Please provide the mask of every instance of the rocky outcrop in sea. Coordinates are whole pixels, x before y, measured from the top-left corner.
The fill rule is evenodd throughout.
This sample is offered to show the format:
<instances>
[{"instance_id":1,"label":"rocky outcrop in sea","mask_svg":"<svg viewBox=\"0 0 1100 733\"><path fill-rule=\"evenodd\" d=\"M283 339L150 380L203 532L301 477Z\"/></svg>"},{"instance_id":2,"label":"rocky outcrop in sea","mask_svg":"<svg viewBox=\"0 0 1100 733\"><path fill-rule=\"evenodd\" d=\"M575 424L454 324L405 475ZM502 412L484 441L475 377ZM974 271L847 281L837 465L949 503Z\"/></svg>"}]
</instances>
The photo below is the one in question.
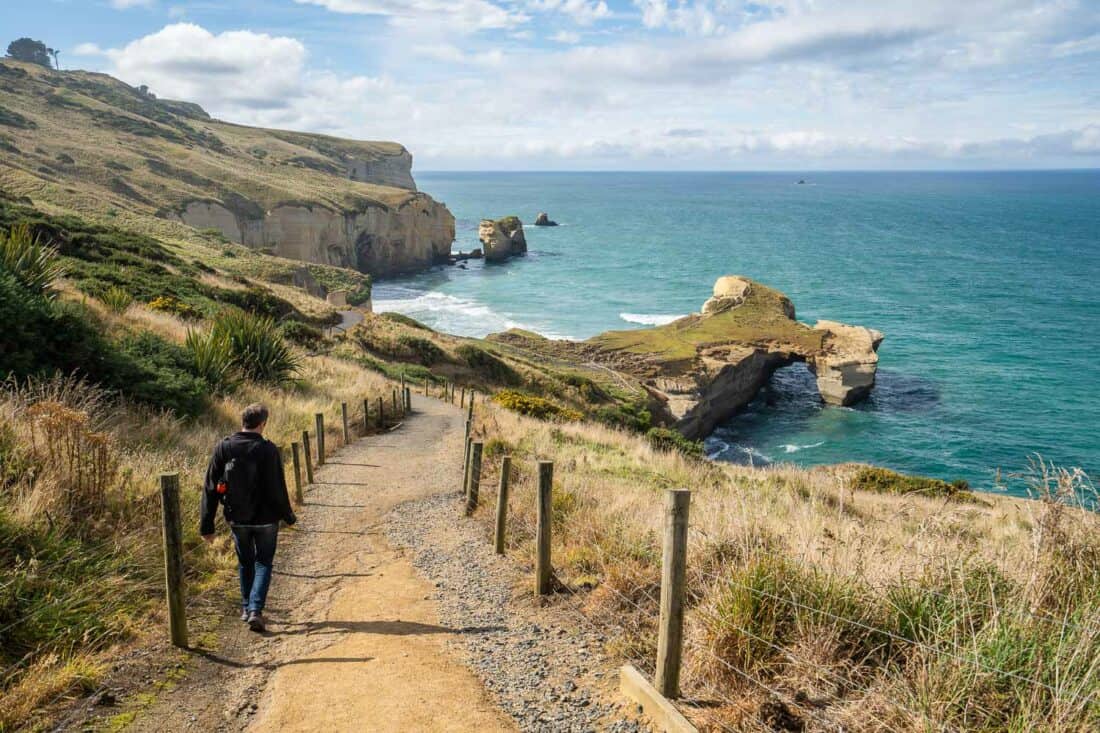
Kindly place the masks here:
<instances>
[{"instance_id":1,"label":"rocky outcrop in sea","mask_svg":"<svg viewBox=\"0 0 1100 733\"><path fill-rule=\"evenodd\" d=\"M479 239L484 247L484 256L487 261L494 262L504 261L513 256L527 253L527 245L522 223L517 216L508 216L496 220L484 219L480 222L479 231Z\"/></svg>"}]
</instances>

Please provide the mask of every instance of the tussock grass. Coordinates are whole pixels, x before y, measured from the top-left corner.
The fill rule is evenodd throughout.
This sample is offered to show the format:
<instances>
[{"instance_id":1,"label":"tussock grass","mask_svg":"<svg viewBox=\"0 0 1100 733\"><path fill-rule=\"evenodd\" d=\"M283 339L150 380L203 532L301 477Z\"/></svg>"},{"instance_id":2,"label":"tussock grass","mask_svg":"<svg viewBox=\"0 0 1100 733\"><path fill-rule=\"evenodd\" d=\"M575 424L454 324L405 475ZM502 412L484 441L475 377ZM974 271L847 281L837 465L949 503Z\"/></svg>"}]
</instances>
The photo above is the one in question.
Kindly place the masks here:
<instances>
[{"instance_id":1,"label":"tussock grass","mask_svg":"<svg viewBox=\"0 0 1100 733\"><path fill-rule=\"evenodd\" d=\"M862 490L856 466L809 469L781 466L759 469L710 463L652 447L643 438L590 423L546 424L488 404L478 406L477 433L500 448L486 452L482 483L491 495L502 451L514 456L509 551L520 564L533 565L535 459L555 460L554 568L565 589L553 602L576 606L607 633L609 650L651 671L655 654L663 489L692 488L684 694L706 704L686 710L703 729L901 731L952 730L1093 730L1100 724L1100 517L1080 505L1095 492L1082 473L1058 469L1038 460L1018 479L1033 487L1033 501L991 496L981 503L960 503L947 496ZM491 531L491 511L481 511L487 537Z\"/></svg>"}]
</instances>

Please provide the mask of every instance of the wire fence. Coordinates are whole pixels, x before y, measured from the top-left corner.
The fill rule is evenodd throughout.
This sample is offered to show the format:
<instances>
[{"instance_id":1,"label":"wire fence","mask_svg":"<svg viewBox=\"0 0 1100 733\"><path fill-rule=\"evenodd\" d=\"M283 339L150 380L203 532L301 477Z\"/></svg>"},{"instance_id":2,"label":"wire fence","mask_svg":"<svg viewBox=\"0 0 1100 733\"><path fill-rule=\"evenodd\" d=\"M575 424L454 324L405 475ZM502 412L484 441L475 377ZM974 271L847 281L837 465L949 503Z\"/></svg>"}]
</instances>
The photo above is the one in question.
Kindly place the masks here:
<instances>
[{"instance_id":1,"label":"wire fence","mask_svg":"<svg viewBox=\"0 0 1100 733\"><path fill-rule=\"evenodd\" d=\"M343 414L348 415L349 435L370 435L372 426L390 430L407 414L412 382L403 378L393 383L391 388L350 407L346 403L337 414L336 420L325 429L329 437L343 438ZM61 608L69 612L78 612L83 604L94 603L96 587L92 585L61 596L46 595L19 610L19 616L0 627L0 643L13 631ZM110 537L91 544L77 543L62 556L53 558L47 563L29 561L25 569L37 576L48 577L67 565L86 557L117 554L124 558L122 538ZM69 698L84 700L52 724L51 729L61 730L85 713L98 697L109 690L112 682L106 681L90 692L74 685L67 685L55 695L37 706L37 710L47 710ZM42 657L42 649L32 649L0 670L0 690L9 688L23 669L29 668ZM126 583L127 590L144 592L151 595L166 590L163 581L123 574L115 576L116 581ZM194 575L199 560L210 555L207 544L200 542L178 553L178 562L187 574ZM125 542L129 545L144 545L165 530L158 516L154 523L126 533ZM196 593L187 598L182 610L188 614L211 602L208 594ZM115 629L107 629L96 636L83 638L80 644L86 648L96 648L115 633ZM290 451L280 447L280 454L284 467L290 464ZM156 563L165 563L166 545L160 545ZM0 590L7 591L21 581L14 579L5 584ZM216 700L200 714L205 715L216 704ZM303 475L303 490L309 486ZM293 487L293 479L287 483Z\"/></svg>"},{"instance_id":2,"label":"wire fence","mask_svg":"<svg viewBox=\"0 0 1100 733\"><path fill-rule=\"evenodd\" d=\"M706 567L688 570L693 582L734 589L751 597L750 608L785 607L784 617L805 628L847 628L869 639L866 656L845 661L843 655L827 662L808 658L779 638L770 637L766 622L760 630L698 602L690 601L690 620L697 632L708 624L766 651L763 663L742 664L697 638L690 639L680 651L790 709L815 729L833 732L852 728L853 721L876 730L895 730L900 726L936 733L957 730L955 721L992 721L1004 714L1004 700L962 699L952 713L952 701L929 699L921 690L935 680L911 683L909 664L921 665L922 674L937 674L936 669L950 670L984 688L1019 690L1005 695L1050 696L1032 700L1065 701L1082 708L1096 702L1095 679L1100 670L1100 660L1081 661L1086 671L1076 676L1049 672L1042 659L1014 660L989 654L978 639L984 633L995 634L1002 616L1050 627L1056 638L1074 633L1086 641L1100 639L1100 625L1077 618L1060 618L1042 609L1021 607L1020 602L997 604L995 588L963 589L954 594L918 582L905 590L982 614L959 613L957 629L938 629L914 619L912 628L883 626L875 617L854 609L851 616L840 606L813 603L813 596L779 584L758 587L742 581L738 567L725 574ZM653 645L621 638L631 634L663 634L665 612L652 584L620 586L622 578L597 583L595 590L580 590L561 583L557 589L570 613L585 622L589 615L590 598L605 593L627 613L612 614L602 605L596 615L613 616L619 654L646 672L654 673ZM728 720L712 706L690 699L691 692L703 692L731 715L742 716L746 702L718 689L713 679L693 671L678 704L706 726L728 730ZM886 606L904 585L881 586L860 580L864 587ZM528 541L539 539L530 521L521 514L512 520ZM711 590L694 586L695 599L707 597ZM627 615L647 619L642 625L625 619ZM741 717L737 726L754 725ZM1082 654L1079 646L1067 654ZM1021 698L1011 704L1026 705ZM587 547L586 555L599 548Z\"/></svg>"},{"instance_id":3,"label":"wire fence","mask_svg":"<svg viewBox=\"0 0 1100 733\"><path fill-rule=\"evenodd\" d=\"M875 670L856 666L845 674L810 658L725 613L721 614L701 603L689 603L689 623L720 627L769 652L791 668L812 673L819 700L786 688L786 683L765 666L741 665L694 637L675 650L677 668L685 655L700 661L783 706L822 731L844 731L846 708L873 699L881 708L865 703L857 713L883 731L893 729L891 711L917 722L927 731L953 731L947 723L903 699L882 699L881 691L873 688ZM721 573L702 568L690 568L690 577L724 588L735 589L754 598L753 608L765 603L785 607L807 619L817 619L917 651L990 676L1013 681L1058 698L1068 696L1091 698L1093 693L1068 681L1046 681L1022 670L1000 667L948 635L940 644L806 602L803 596L778 586L759 587L739 580L735 572ZM559 581L555 585L557 606L587 629L615 642L618 653L648 674L655 674L654 644L644 640L644 634L665 634L668 623L661 598L655 597L653 583L634 584L621 589L606 581L593 590L579 590ZM744 725L760 725L761 730L769 729L760 719L739 720L736 729L730 725L729 711L744 711L745 701L701 673L689 676L678 704L708 726L722 730L744 729ZM951 602L973 605L991 612L993 617L1006 613L1093 638L1100 638L1100 627L1033 609L1010 606L922 587L921 592ZM44 598L23 611L21 616L0 628L0 637L58 604L77 603L83 594L75 593L70 597ZM630 625L624 625L621 615L594 619L588 608L594 593L604 594L629 613ZM0 686L6 686L17 672L35 661L32 651L0 671ZM79 546L49 564L34 567L36 573L48 573L90 551ZM541 534L523 514L510 517L512 530L537 541ZM204 543L177 553L180 566L194 568L197 560L208 552ZM367 434L374 400L367 400L361 410L341 413L360 417ZM206 595L194 594L181 606L185 615L210 601ZM394 408L387 417L399 419L405 414L405 382L399 402L394 389ZM443 384L440 399L457 402L453 385ZM159 525L140 529L140 538L164 530ZM48 704L53 705L74 693L67 687ZM107 550L114 540L104 540L94 551ZM82 709L76 708L61 724L81 715ZM205 717L216 704L214 700L200 715ZM387 393L378 404L390 407ZM463 486L469 489L470 475L465 476ZM884 593L892 588L871 586ZM107 689L104 684L89 699ZM332 427L339 436L339 420ZM282 451L285 465L288 451Z\"/></svg>"}]
</instances>

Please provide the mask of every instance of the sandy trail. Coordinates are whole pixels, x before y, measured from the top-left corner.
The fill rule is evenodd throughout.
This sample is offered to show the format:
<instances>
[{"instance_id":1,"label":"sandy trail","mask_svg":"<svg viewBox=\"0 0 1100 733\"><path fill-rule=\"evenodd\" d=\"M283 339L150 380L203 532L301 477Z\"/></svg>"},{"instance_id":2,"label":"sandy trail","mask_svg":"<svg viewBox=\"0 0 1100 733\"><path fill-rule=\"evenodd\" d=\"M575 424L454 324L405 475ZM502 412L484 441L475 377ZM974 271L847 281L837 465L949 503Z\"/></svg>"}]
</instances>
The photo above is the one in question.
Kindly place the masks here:
<instances>
[{"instance_id":1,"label":"sandy trail","mask_svg":"<svg viewBox=\"0 0 1100 733\"><path fill-rule=\"evenodd\" d=\"M130 730L377 731L512 731L515 725L490 701L478 679L447 650L447 641L457 636L488 633L493 630L441 626L431 584L419 576L407 559L388 545L377 524L397 504L459 487L464 412L451 405L414 395L414 411L395 432L364 438L343 449L316 473L316 482L307 492L298 527L281 533L268 609L269 631L263 635L251 634L239 621L221 623L214 638L200 641L194 666L178 688L166 693L137 719Z\"/></svg>"}]
</instances>

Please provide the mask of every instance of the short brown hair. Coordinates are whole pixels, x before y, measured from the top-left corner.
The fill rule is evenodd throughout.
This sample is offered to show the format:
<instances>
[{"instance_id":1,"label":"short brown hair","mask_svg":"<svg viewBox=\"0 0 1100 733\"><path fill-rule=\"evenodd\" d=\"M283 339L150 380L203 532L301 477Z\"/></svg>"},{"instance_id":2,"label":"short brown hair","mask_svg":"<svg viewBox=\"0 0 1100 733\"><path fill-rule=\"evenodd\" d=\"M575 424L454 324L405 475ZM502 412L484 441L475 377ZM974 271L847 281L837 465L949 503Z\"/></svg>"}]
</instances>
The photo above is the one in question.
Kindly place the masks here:
<instances>
[{"instance_id":1,"label":"short brown hair","mask_svg":"<svg viewBox=\"0 0 1100 733\"><path fill-rule=\"evenodd\" d=\"M242 424L245 429L252 430L267 422L269 415L268 408L262 404L258 403L254 403L246 407L242 414Z\"/></svg>"}]
</instances>

